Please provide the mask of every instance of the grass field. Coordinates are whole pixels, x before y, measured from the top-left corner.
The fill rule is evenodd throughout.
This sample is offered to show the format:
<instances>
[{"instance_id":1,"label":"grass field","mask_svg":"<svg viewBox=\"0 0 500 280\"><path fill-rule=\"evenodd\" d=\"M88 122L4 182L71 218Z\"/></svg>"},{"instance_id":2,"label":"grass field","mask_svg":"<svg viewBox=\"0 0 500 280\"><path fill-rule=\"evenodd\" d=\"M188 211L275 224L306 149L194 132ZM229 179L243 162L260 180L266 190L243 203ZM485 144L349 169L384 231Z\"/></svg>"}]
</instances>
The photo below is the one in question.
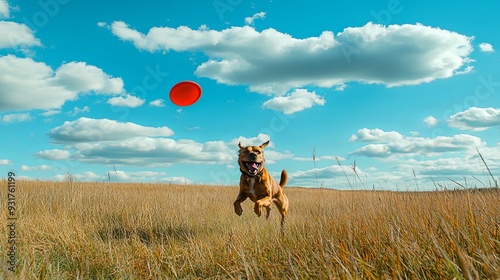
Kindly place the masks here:
<instances>
[{"instance_id":1,"label":"grass field","mask_svg":"<svg viewBox=\"0 0 500 280\"><path fill-rule=\"evenodd\" d=\"M500 193L496 188L491 190L424 192L342 191L318 189L286 188L291 204L284 233L280 232L278 211L273 207L269 222L263 217L257 219L250 201L243 202L244 213L240 218L233 213L232 203L238 192L237 187L195 186L175 186L156 184L141 184L16 181L17 221L16 225L17 257L16 278L21 279L454 279L500 279ZM2 279L13 276L7 269L7 228L3 226L1 231ZM2 189L0 209L7 213L6 192ZM6 214L1 214L0 218L2 225L7 225Z\"/></svg>"}]
</instances>

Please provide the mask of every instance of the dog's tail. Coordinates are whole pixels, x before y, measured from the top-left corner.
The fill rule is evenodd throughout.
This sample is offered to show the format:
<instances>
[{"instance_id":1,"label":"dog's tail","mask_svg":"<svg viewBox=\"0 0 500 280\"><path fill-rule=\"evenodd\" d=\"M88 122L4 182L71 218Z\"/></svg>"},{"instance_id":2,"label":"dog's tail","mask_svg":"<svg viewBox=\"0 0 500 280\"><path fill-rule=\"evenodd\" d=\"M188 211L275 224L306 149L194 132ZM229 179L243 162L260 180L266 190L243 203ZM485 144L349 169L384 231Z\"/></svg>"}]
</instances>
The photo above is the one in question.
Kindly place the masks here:
<instances>
[{"instance_id":1,"label":"dog's tail","mask_svg":"<svg viewBox=\"0 0 500 280\"><path fill-rule=\"evenodd\" d=\"M287 182L288 178L288 176L286 170L282 170L281 175L281 176L279 184L282 187L280 188L284 188Z\"/></svg>"}]
</instances>

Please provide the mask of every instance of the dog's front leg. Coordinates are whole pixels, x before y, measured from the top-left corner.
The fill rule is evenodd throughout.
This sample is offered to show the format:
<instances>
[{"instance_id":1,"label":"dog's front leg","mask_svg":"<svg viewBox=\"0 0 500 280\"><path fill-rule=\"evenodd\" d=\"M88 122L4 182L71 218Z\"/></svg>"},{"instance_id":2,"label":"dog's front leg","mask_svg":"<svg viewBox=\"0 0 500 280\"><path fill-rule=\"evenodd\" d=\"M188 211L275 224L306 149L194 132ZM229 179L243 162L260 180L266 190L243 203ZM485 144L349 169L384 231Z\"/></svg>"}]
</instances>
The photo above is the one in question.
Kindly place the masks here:
<instances>
[{"instance_id":1,"label":"dog's front leg","mask_svg":"<svg viewBox=\"0 0 500 280\"><path fill-rule=\"evenodd\" d=\"M262 212L262 207L270 207L272 201L272 197L269 195L265 197L261 199L260 199L255 202L254 211L257 215L259 217L261 216Z\"/></svg>"},{"instance_id":2,"label":"dog's front leg","mask_svg":"<svg viewBox=\"0 0 500 280\"><path fill-rule=\"evenodd\" d=\"M240 192L237 197L234 203L233 202L234 208L234 210L237 215L242 215L243 210L241 206L241 203L246 200L247 196L245 193L241 192Z\"/></svg>"}]
</instances>

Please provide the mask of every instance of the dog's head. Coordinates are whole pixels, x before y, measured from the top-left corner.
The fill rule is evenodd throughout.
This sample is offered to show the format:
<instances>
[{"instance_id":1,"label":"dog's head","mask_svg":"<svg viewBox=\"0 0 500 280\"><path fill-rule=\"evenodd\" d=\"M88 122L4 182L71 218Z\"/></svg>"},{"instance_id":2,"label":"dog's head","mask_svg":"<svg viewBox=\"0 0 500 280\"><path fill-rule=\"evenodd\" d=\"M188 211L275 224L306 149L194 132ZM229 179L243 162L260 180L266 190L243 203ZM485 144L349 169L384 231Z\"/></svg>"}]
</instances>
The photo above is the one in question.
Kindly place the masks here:
<instances>
[{"instance_id":1,"label":"dog's head","mask_svg":"<svg viewBox=\"0 0 500 280\"><path fill-rule=\"evenodd\" d=\"M259 146L242 146L240 141L238 145L240 149L239 152L239 156L238 161L241 171L251 176L255 176L263 171L265 159L264 156L264 148L270 143L268 141Z\"/></svg>"}]
</instances>

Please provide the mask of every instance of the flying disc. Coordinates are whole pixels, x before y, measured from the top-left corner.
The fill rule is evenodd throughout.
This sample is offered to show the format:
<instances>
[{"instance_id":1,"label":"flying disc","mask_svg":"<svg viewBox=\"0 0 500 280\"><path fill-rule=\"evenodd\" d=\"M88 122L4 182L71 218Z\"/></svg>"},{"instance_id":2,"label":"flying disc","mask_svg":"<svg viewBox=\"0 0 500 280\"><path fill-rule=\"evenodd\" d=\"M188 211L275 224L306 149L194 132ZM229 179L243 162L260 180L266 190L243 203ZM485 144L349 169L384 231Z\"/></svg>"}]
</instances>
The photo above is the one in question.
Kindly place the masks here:
<instances>
[{"instance_id":1,"label":"flying disc","mask_svg":"<svg viewBox=\"0 0 500 280\"><path fill-rule=\"evenodd\" d=\"M189 106L197 102L201 96L202 90L200 85L192 81L183 81L176 84L171 88L170 93L170 98L172 102L176 105L181 106Z\"/></svg>"}]
</instances>

